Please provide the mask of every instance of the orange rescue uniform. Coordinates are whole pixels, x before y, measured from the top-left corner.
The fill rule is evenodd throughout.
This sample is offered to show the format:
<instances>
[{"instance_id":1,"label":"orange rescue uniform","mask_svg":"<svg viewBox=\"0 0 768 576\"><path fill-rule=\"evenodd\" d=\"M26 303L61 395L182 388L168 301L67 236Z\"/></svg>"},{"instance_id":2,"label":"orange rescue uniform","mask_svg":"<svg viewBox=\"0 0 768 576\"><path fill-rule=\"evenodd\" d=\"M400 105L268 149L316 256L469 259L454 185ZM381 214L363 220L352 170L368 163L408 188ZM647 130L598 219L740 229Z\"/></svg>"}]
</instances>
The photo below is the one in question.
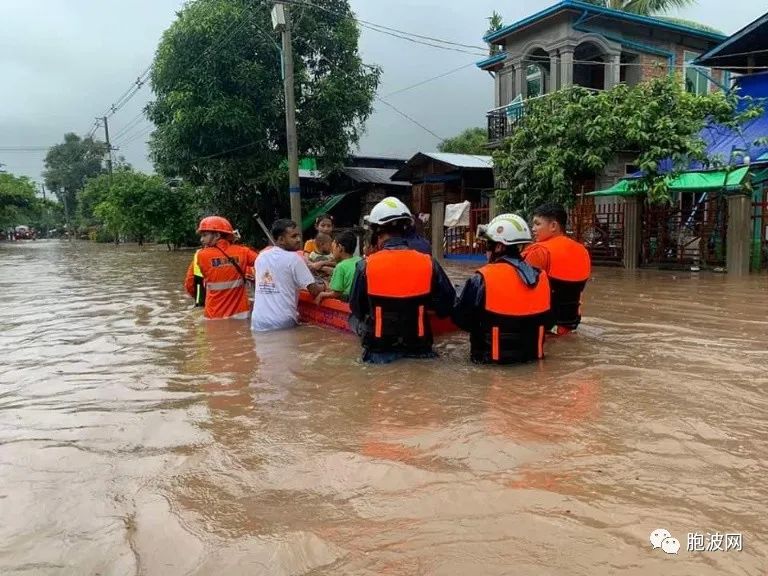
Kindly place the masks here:
<instances>
[{"instance_id":1,"label":"orange rescue uniform","mask_svg":"<svg viewBox=\"0 0 768 576\"><path fill-rule=\"evenodd\" d=\"M527 263L546 272L549 278L552 291L552 310L554 323L558 328L558 333L566 333L577 328L581 320L581 310L583 290L591 274L591 260L588 252L584 245L564 235L559 235L544 241L532 244L523 251L522 256Z\"/></svg>"},{"instance_id":2,"label":"orange rescue uniform","mask_svg":"<svg viewBox=\"0 0 768 576\"><path fill-rule=\"evenodd\" d=\"M204 315L208 319L247 318L249 309L244 276L238 270L234 263L238 265L244 274L248 275L258 254L257 252L245 246L232 244L226 240L220 239L215 246L200 249L197 253L197 265L203 277L206 291ZM188 268L185 281L185 291L194 298L196 294L194 267L194 260Z\"/></svg>"}]
</instances>

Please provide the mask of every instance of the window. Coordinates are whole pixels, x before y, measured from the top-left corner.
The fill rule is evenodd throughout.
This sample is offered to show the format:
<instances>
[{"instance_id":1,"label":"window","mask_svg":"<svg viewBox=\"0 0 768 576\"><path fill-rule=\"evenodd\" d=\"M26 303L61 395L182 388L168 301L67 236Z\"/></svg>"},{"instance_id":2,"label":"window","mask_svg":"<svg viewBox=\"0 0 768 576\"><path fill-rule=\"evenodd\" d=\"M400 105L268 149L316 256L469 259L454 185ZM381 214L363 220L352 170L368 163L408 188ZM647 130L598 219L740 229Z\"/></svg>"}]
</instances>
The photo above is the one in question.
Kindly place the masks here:
<instances>
[{"instance_id":1,"label":"window","mask_svg":"<svg viewBox=\"0 0 768 576\"><path fill-rule=\"evenodd\" d=\"M532 97L541 96L543 93L543 77L541 69L538 65L529 65L526 69L527 97Z\"/></svg>"},{"instance_id":2,"label":"window","mask_svg":"<svg viewBox=\"0 0 768 576\"><path fill-rule=\"evenodd\" d=\"M686 91L694 94L701 95L707 94L709 90L709 79L703 72L709 73L708 69L693 66L691 63L700 55L696 53L684 51L685 65L685 71L684 78Z\"/></svg>"}]
</instances>

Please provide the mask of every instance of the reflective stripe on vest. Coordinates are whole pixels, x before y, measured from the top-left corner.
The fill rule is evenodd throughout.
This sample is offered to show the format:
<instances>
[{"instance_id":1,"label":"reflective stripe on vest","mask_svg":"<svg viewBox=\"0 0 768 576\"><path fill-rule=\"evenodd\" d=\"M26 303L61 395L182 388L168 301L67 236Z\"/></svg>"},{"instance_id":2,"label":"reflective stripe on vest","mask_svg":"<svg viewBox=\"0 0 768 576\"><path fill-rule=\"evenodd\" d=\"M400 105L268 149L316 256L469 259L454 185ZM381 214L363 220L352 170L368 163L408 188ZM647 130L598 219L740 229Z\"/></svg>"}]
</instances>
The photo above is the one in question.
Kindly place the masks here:
<instances>
[{"instance_id":1,"label":"reflective stripe on vest","mask_svg":"<svg viewBox=\"0 0 768 576\"><path fill-rule=\"evenodd\" d=\"M242 278L235 280L231 281L217 282L210 282L206 283L206 291L220 291L232 289L240 287L244 285L244 282Z\"/></svg>"},{"instance_id":2,"label":"reflective stripe on vest","mask_svg":"<svg viewBox=\"0 0 768 576\"><path fill-rule=\"evenodd\" d=\"M583 245L562 234L536 244L546 249L549 254L549 268L547 272L550 278L567 282L582 282L589 279L591 272L591 263L589 253Z\"/></svg>"},{"instance_id":3,"label":"reflective stripe on vest","mask_svg":"<svg viewBox=\"0 0 768 576\"><path fill-rule=\"evenodd\" d=\"M195 290L195 306L200 307L205 306L206 292L204 278L200 268L198 258L200 250L197 250L194 255L193 260L193 274Z\"/></svg>"}]
</instances>

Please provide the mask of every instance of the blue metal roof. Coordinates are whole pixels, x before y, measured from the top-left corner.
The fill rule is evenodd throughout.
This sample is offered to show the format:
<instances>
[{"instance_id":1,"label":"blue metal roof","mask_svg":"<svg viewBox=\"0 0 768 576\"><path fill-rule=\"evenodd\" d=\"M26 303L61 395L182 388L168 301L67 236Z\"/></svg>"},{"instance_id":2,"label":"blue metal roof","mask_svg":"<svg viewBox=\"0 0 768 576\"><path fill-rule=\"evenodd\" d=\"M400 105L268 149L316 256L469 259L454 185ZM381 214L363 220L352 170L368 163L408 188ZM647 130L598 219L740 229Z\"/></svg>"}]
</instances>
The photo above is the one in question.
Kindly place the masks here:
<instances>
[{"instance_id":1,"label":"blue metal roof","mask_svg":"<svg viewBox=\"0 0 768 576\"><path fill-rule=\"evenodd\" d=\"M768 12L735 33L722 43L701 56L694 62L696 65L726 67L731 63L727 60L735 58L732 53L739 55L746 61L746 52L765 49L767 43L766 38L768 31Z\"/></svg>"},{"instance_id":2,"label":"blue metal roof","mask_svg":"<svg viewBox=\"0 0 768 576\"><path fill-rule=\"evenodd\" d=\"M558 12L570 9L582 11L604 16L628 22L632 22L683 33L689 35L701 37L720 42L724 41L727 36L657 18L634 14L614 9L601 7L576 0L562 0L561 2L522 20L509 25L495 32L488 34L482 39L486 42L492 43L516 31L539 21Z\"/></svg>"},{"instance_id":3,"label":"blue metal roof","mask_svg":"<svg viewBox=\"0 0 768 576\"><path fill-rule=\"evenodd\" d=\"M483 69L504 61L507 55L507 54L503 52L500 54L495 55L483 60L476 63L476 67Z\"/></svg>"}]
</instances>

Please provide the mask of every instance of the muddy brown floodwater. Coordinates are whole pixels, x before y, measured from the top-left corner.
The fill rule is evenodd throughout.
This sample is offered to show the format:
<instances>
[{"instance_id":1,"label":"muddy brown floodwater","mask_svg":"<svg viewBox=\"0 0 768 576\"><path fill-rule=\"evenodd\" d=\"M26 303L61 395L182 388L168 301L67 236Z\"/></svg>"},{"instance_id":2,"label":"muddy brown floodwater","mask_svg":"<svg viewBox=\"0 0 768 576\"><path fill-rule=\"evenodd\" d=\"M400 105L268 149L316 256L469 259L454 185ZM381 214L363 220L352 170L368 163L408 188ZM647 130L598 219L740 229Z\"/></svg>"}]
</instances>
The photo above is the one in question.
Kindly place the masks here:
<instances>
[{"instance_id":1,"label":"muddy brown floodwater","mask_svg":"<svg viewBox=\"0 0 768 576\"><path fill-rule=\"evenodd\" d=\"M466 337L457 334L439 342L440 361L407 361L383 367L360 365L354 337L311 326L253 338L245 321L204 322L180 288L190 254L75 242L41 241L0 244L0 574L29 575L590 575L765 575L768 571L768 280L764 275L734 282L722 275L597 269L588 290L585 322L579 334L550 343L545 363L501 369L469 365ZM688 533L742 534L742 551L687 551ZM651 549L649 534L662 527L682 543L677 556ZM468 269L452 268L457 279Z\"/></svg>"}]
</instances>

